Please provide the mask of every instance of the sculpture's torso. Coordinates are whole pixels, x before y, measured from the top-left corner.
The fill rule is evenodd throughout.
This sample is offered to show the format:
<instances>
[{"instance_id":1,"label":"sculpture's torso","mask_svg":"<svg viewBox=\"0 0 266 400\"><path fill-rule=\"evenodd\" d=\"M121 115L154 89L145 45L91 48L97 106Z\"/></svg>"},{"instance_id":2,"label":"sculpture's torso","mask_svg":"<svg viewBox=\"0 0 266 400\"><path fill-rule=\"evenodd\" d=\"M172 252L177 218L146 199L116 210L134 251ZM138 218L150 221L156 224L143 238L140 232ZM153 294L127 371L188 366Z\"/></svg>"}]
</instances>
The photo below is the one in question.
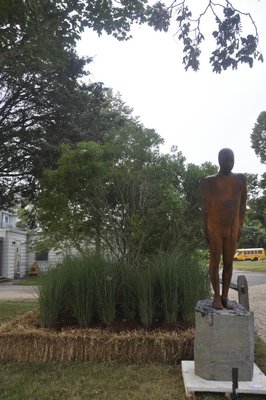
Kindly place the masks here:
<instances>
[{"instance_id":1,"label":"sculpture's torso","mask_svg":"<svg viewBox=\"0 0 266 400\"><path fill-rule=\"evenodd\" d=\"M207 226L209 234L214 234L224 238L231 236L237 235L239 227L240 208L242 192L243 192L244 176L243 174L236 174L224 175L216 174L218 175L206 177L203 182L203 191L205 202L205 209L207 216Z\"/></svg>"}]
</instances>

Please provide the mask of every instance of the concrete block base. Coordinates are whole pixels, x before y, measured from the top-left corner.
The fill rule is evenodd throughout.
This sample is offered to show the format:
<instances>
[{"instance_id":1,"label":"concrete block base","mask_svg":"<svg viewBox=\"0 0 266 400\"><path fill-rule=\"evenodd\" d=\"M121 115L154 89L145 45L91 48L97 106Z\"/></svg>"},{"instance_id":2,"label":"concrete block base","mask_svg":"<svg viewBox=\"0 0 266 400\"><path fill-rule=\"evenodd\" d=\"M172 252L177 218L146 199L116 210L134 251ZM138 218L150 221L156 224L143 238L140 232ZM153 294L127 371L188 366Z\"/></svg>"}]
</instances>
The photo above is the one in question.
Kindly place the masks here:
<instances>
[{"instance_id":1,"label":"concrete block base","mask_svg":"<svg viewBox=\"0 0 266 400\"><path fill-rule=\"evenodd\" d=\"M223 381L232 381L232 368L238 368L238 381L251 381L253 376L254 356L254 315L236 302L231 302L234 309L227 309L217 310L213 308L213 301L212 299L198 301L195 311L195 319L196 326L194 348L195 371L196 375L206 380Z\"/></svg>"},{"instance_id":2,"label":"concrete block base","mask_svg":"<svg viewBox=\"0 0 266 400\"><path fill-rule=\"evenodd\" d=\"M212 381L201 378L195 374L195 365L194 361L182 361L181 363L183 380L187 397L193 397L196 392L204 392L223 393L229 396L230 393L232 393L232 382L224 381ZM238 389L236 389L236 394L249 394L266 395L266 377L258 367L254 363L254 372L252 381L239 382Z\"/></svg>"}]
</instances>

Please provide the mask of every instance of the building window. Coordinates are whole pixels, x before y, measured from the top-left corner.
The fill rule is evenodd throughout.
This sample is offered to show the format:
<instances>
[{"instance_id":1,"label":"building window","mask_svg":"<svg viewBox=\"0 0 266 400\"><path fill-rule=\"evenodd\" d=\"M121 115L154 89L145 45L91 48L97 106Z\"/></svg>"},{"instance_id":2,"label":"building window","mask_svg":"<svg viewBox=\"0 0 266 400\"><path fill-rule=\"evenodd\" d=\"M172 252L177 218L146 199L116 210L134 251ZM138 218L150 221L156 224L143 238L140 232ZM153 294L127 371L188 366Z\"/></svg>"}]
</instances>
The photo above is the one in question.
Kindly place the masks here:
<instances>
[{"instance_id":1,"label":"building window","mask_svg":"<svg viewBox=\"0 0 266 400\"><path fill-rule=\"evenodd\" d=\"M40 251L36 253L36 261L48 261L48 254L49 250L47 248L46 250Z\"/></svg>"}]
</instances>

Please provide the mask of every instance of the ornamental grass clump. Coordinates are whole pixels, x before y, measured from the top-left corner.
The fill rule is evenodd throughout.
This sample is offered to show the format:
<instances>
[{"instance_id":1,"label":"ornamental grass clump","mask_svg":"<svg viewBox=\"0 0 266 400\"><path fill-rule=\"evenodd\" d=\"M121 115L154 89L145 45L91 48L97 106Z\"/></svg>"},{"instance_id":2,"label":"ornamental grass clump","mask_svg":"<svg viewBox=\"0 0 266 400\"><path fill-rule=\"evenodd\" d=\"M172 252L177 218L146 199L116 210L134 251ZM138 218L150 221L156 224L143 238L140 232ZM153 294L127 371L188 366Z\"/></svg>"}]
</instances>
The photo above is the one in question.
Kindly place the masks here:
<instances>
[{"instance_id":1,"label":"ornamental grass clump","mask_svg":"<svg viewBox=\"0 0 266 400\"><path fill-rule=\"evenodd\" d=\"M70 323L84 328L99 322L108 327L118 319L142 324L144 328L150 328L155 323L164 322L164 326L176 326L179 321L184 320L193 323L195 306L197 301L208 296L208 272L201 258L188 252L177 252L173 253L162 253L145 262L145 266L131 266L122 262L118 263L93 255L87 255L66 258L62 264L50 270L41 280L39 301L42 326L50 328L60 327Z\"/></svg>"},{"instance_id":2,"label":"ornamental grass clump","mask_svg":"<svg viewBox=\"0 0 266 400\"><path fill-rule=\"evenodd\" d=\"M65 268L68 282L69 298L68 296L69 307L77 321L80 327L87 327L91 323L94 312L94 297L95 293L94 289L95 283L95 272L98 262L97 258L90 256L85 256L81 257L70 257L65 260L64 267Z\"/></svg>"},{"instance_id":3,"label":"ornamental grass clump","mask_svg":"<svg viewBox=\"0 0 266 400\"><path fill-rule=\"evenodd\" d=\"M194 254L188 254L185 252L180 254L178 263L179 267L179 276L180 290L182 294L182 301L180 310L182 319L191 323L194 323L195 311L195 307L198 300L203 299L209 297L209 284L208 269L205 264L204 260L200 257Z\"/></svg>"},{"instance_id":4,"label":"ornamental grass clump","mask_svg":"<svg viewBox=\"0 0 266 400\"><path fill-rule=\"evenodd\" d=\"M159 301L161 308L164 321L167 325L174 325L176 324L180 314L181 302L181 295L179 277L179 267L178 258L175 253L171 253L167 254L163 253L158 256L154 261L154 266L158 283L158 292L160 295L160 299Z\"/></svg>"},{"instance_id":5,"label":"ornamental grass clump","mask_svg":"<svg viewBox=\"0 0 266 400\"><path fill-rule=\"evenodd\" d=\"M116 316L118 299L118 292L120 289L120 273L119 264L111 263L107 261L99 259L97 267L94 271L95 295L95 310L98 318L106 327L112 324Z\"/></svg>"},{"instance_id":6,"label":"ornamental grass clump","mask_svg":"<svg viewBox=\"0 0 266 400\"><path fill-rule=\"evenodd\" d=\"M120 274L121 280L121 284L119 293L118 314L123 319L130 321L136 321L137 317L137 298L135 288L136 268L126 264L122 263L120 265L121 276Z\"/></svg>"},{"instance_id":7,"label":"ornamental grass clump","mask_svg":"<svg viewBox=\"0 0 266 400\"><path fill-rule=\"evenodd\" d=\"M39 288L39 306L40 312L41 326L47 328L55 328L59 318L59 315L63 308L65 303L65 299L66 277L64 271L63 265L59 265L50 269L47 274L41 277Z\"/></svg>"},{"instance_id":8,"label":"ornamental grass clump","mask_svg":"<svg viewBox=\"0 0 266 400\"><path fill-rule=\"evenodd\" d=\"M155 294L155 270L152 265L148 265L135 272L134 288L136 299L138 314L141 322L145 328L149 328L152 324L154 318L154 314L156 305Z\"/></svg>"}]
</instances>

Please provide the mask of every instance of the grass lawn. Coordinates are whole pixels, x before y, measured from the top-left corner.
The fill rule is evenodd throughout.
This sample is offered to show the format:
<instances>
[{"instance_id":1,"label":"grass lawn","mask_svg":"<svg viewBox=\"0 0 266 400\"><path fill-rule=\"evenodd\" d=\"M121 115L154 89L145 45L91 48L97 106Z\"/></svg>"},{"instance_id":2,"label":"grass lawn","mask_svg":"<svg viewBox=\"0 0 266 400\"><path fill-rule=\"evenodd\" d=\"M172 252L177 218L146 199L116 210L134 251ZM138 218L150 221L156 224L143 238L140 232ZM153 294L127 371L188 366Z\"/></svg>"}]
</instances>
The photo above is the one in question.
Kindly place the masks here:
<instances>
[{"instance_id":1,"label":"grass lawn","mask_svg":"<svg viewBox=\"0 0 266 400\"><path fill-rule=\"evenodd\" d=\"M182 400L186 400L180 366L148 365L99 364L85 363L66 363L64 364L7 364L0 367L0 386L1 400L51 400L81 400L86 399L129 400ZM224 400L224 395L202 394L195 398L203 400ZM246 400L250 399L257 400L262 400L261 396L242 396L238 399Z\"/></svg>"},{"instance_id":2,"label":"grass lawn","mask_svg":"<svg viewBox=\"0 0 266 400\"><path fill-rule=\"evenodd\" d=\"M40 278L36 277L38 278L31 278L18 280L13 283L14 285L23 286L35 286L40 284Z\"/></svg>"},{"instance_id":3,"label":"grass lawn","mask_svg":"<svg viewBox=\"0 0 266 400\"><path fill-rule=\"evenodd\" d=\"M182 400L186 400L180 366L156 365L134 365L116 364L70 363L58 364L54 363L46 364L0 364L0 400L49 400L81 400L85 399L132 400ZM36 305L32 302L0 302L0 314L2 322L28 310ZM256 363L266 374L266 344L259 341L256 345ZM202 394L195 397L201 400L224 400L224 395ZM241 400L261 400L262 396L242 396L237 397Z\"/></svg>"},{"instance_id":4,"label":"grass lawn","mask_svg":"<svg viewBox=\"0 0 266 400\"><path fill-rule=\"evenodd\" d=\"M2 400L29 399L35 400L50 399L56 400L67 399L122 399L184 399L184 391L179 368L175 368L170 366L159 366L153 365L147 366L108 364L109 365L84 363L67 364L21 365L5 365L1 367L0 390Z\"/></svg>"},{"instance_id":5,"label":"grass lawn","mask_svg":"<svg viewBox=\"0 0 266 400\"><path fill-rule=\"evenodd\" d=\"M258 272L266 272L266 260L262 261L240 261L234 262L233 267L234 265L234 269L239 270L251 271Z\"/></svg>"},{"instance_id":6,"label":"grass lawn","mask_svg":"<svg viewBox=\"0 0 266 400\"><path fill-rule=\"evenodd\" d=\"M17 316L31 310L35 308L37 303L33 301L29 302L23 301L18 302L16 301L0 301L0 324L1 324L8 321L13 319Z\"/></svg>"}]
</instances>

